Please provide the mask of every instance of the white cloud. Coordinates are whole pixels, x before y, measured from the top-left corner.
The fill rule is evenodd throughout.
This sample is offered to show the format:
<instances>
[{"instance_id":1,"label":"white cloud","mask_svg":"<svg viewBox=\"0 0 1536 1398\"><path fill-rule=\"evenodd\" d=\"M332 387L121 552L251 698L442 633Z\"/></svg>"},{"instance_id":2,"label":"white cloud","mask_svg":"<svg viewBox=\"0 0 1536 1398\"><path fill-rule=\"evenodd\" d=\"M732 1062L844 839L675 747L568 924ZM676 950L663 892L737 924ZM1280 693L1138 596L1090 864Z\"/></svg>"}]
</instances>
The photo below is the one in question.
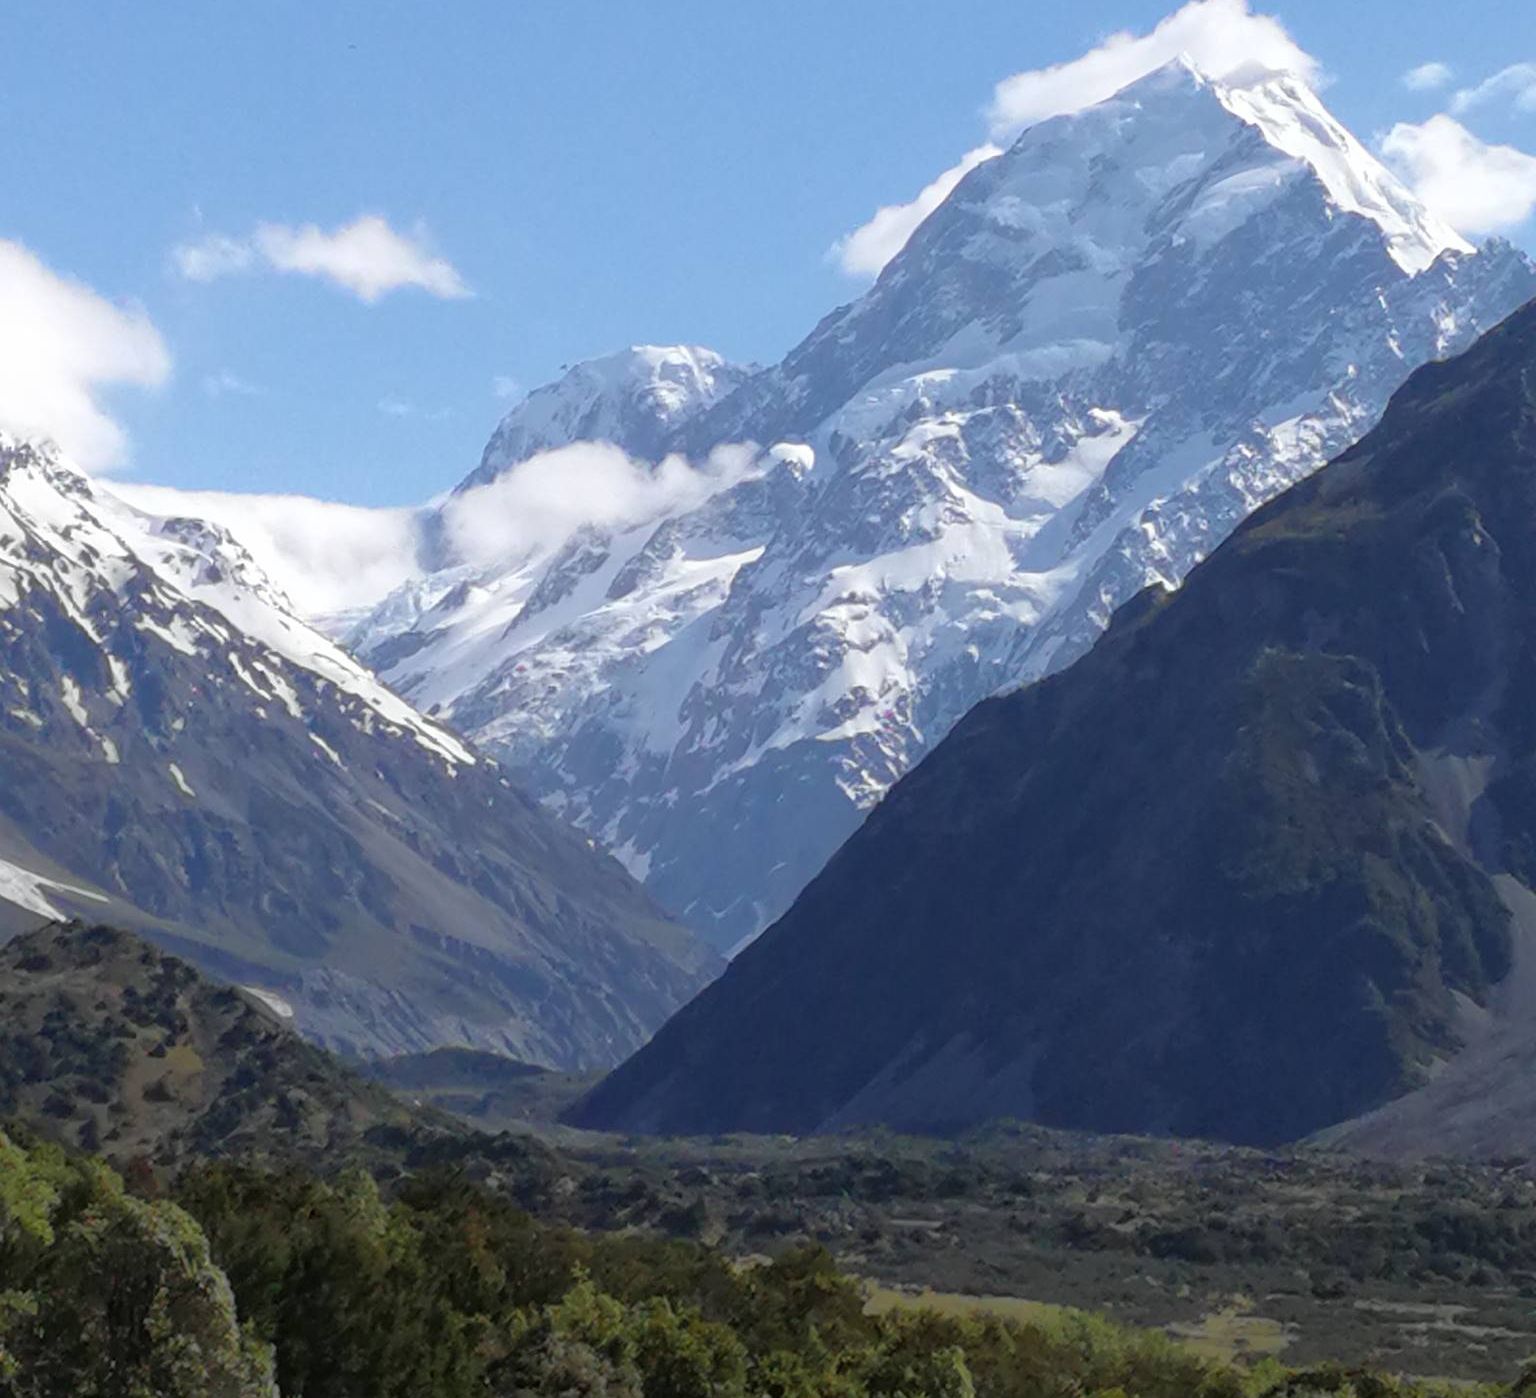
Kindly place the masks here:
<instances>
[{"instance_id":1,"label":"white cloud","mask_svg":"<svg viewBox=\"0 0 1536 1398\"><path fill-rule=\"evenodd\" d=\"M417 418L430 422L446 421L454 415L453 410L447 407L427 409L410 400L394 396L386 396L378 401L377 408L380 413L386 416L400 419Z\"/></svg>"},{"instance_id":2,"label":"white cloud","mask_svg":"<svg viewBox=\"0 0 1536 1398\"><path fill-rule=\"evenodd\" d=\"M217 233L175 248L171 257L183 277L201 282L255 270L260 265L276 271L325 279L371 304L392 291L414 286L442 299L465 299L472 294L453 264L431 252L425 231L419 225L411 236L400 233L379 215L365 215L330 232L310 223L296 228L278 224L261 224L248 239L236 239Z\"/></svg>"},{"instance_id":3,"label":"white cloud","mask_svg":"<svg viewBox=\"0 0 1536 1398\"><path fill-rule=\"evenodd\" d=\"M502 400L510 400L522 396L523 390L518 380L513 377L505 375L495 375L492 381L492 393L495 398Z\"/></svg>"},{"instance_id":4,"label":"white cloud","mask_svg":"<svg viewBox=\"0 0 1536 1398\"><path fill-rule=\"evenodd\" d=\"M1015 74L997 84L989 114L994 139L1009 139L1023 128L1053 116L1079 111L1099 102L1182 55L1215 80L1232 79L1247 71L1284 70L1315 82L1320 71L1317 61L1297 45L1277 19L1252 13L1246 0L1192 0L1143 36L1124 31L1113 34L1096 49L1070 62Z\"/></svg>"},{"instance_id":5,"label":"white cloud","mask_svg":"<svg viewBox=\"0 0 1536 1398\"><path fill-rule=\"evenodd\" d=\"M228 529L247 548L258 564L306 617L327 617L372 605L401 584L421 574L416 559L421 511L413 509L366 508L294 495L271 495L181 490L168 487L113 481L109 489L138 509L157 516L185 516L209 520Z\"/></svg>"},{"instance_id":6,"label":"white cloud","mask_svg":"<svg viewBox=\"0 0 1536 1398\"><path fill-rule=\"evenodd\" d=\"M1401 84L1410 91L1421 92L1435 91L1443 88L1451 81L1453 74L1452 70L1447 64L1437 61L1430 61L1413 68L1402 74Z\"/></svg>"},{"instance_id":7,"label":"white cloud","mask_svg":"<svg viewBox=\"0 0 1536 1398\"><path fill-rule=\"evenodd\" d=\"M79 282L59 276L20 243L0 239L0 365L0 425L17 435L49 437L80 466L97 472L121 464L126 450L125 433L98 402L99 389L116 383L152 387L164 382L170 371L171 357L157 330L142 309L117 306Z\"/></svg>"},{"instance_id":8,"label":"white cloud","mask_svg":"<svg viewBox=\"0 0 1536 1398\"><path fill-rule=\"evenodd\" d=\"M698 467L675 455L654 467L631 459L618 447L605 443L578 443L531 457L488 484L448 498L442 503L442 516L451 546L463 561L474 564L497 562L558 546L585 525L609 530L633 527L689 509L750 473L758 456L751 447L720 446Z\"/></svg>"},{"instance_id":9,"label":"white cloud","mask_svg":"<svg viewBox=\"0 0 1536 1398\"><path fill-rule=\"evenodd\" d=\"M1485 144L1449 115L1438 114L1421 124L1398 123L1381 141L1381 151L1422 201L1461 231L1471 234L1509 230L1525 222L1536 208L1536 157L1509 146Z\"/></svg>"},{"instance_id":10,"label":"white cloud","mask_svg":"<svg viewBox=\"0 0 1536 1398\"><path fill-rule=\"evenodd\" d=\"M269 263L278 270L327 278L371 303L390 291L405 287L417 287L443 299L467 298L470 293L453 264L428 252L421 229L413 239L397 232L380 216L366 215L329 234L311 223L295 230L279 225L263 225L255 235L256 244Z\"/></svg>"},{"instance_id":11,"label":"white cloud","mask_svg":"<svg viewBox=\"0 0 1536 1398\"><path fill-rule=\"evenodd\" d=\"M424 576L419 559L428 517L440 511L444 540L459 562L482 565L557 548L584 526L611 529L634 527L690 509L758 469L759 453L748 446L720 446L699 466L673 456L655 467L632 460L617 447L603 443L580 443L530 458L491 483L414 508L369 508L299 496L196 491L113 480L108 488L133 507L158 517L188 516L225 526L305 617L322 620L344 618L374 606L401 585Z\"/></svg>"},{"instance_id":12,"label":"white cloud","mask_svg":"<svg viewBox=\"0 0 1536 1398\"><path fill-rule=\"evenodd\" d=\"M1462 115L1475 108L1499 101L1508 101L1519 111L1536 112L1536 63L1525 62L1506 67L1475 86L1458 90L1451 100L1451 111Z\"/></svg>"},{"instance_id":13,"label":"white cloud","mask_svg":"<svg viewBox=\"0 0 1536 1398\"><path fill-rule=\"evenodd\" d=\"M838 240L829 251L843 271L851 276L874 277L900 252L920 224L947 198L963 177L982 162L1001 153L1000 148L989 143L972 150L926 186L909 203L883 206L867 222Z\"/></svg>"}]
</instances>

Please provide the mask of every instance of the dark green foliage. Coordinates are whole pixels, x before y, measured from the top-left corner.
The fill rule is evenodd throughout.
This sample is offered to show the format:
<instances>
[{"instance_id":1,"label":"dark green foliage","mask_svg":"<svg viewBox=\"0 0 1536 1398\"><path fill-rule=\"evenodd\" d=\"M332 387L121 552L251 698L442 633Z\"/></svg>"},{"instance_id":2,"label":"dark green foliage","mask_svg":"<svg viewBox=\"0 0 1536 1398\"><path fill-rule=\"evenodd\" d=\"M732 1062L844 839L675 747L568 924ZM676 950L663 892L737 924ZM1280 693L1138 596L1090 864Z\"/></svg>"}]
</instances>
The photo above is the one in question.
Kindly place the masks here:
<instances>
[{"instance_id":1,"label":"dark green foliage","mask_svg":"<svg viewBox=\"0 0 1536 1398\"><path fill-rule=\"evenodd\" d=\"M0 1395L4 1398L141 1398L270 1398L271 1355L239 1321L231 1286L210 1257L206 1236L187 1213L169 1201L146 1201L126 1195L118 1178L98 1162L66 1159L56 1148L40 1145L27 1150L0 1133Z\"/></svg>"},{"instance_id":2,"label":"dark green foliage","mask_svg":"<svg viewBox=\"0 0 1536 1398\"><path fill-rule=\"evenodd\" d=\"M1289 1376L1271 1364L1247 1372L1202 1359L1160 1335L1129 1332L1074 1311L1036 1322L913 1311L867 1314L862 1289L819 1247L793 1248L774 1260L740 1264L705 1246L635 1235L589 1235L532 1219L506 1200L443 1170L406 1179L392 1201L357 1170L323 1181L296 1167L274 1172L236 1163L197 1166L180 1181L174 1200L135 1198L103 1164L0 1135L0 1398L275 1398L274 1379L284 1398L1304 1398L1414 1398L1425 1390L1366 1372L1327 1368Z\"/></svg>"}]
</instances>

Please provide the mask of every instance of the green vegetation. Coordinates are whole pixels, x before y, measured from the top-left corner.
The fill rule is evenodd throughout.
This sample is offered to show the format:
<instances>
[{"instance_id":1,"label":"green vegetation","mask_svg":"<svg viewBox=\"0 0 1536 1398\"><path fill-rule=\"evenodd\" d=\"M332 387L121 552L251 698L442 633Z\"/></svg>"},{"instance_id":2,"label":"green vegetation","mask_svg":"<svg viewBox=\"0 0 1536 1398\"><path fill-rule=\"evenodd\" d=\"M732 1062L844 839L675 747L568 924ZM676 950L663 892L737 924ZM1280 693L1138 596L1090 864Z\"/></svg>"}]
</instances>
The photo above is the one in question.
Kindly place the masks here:
<instances>
[{"instance_id":1,"label":"green vegetation","mask_svg":"<svg viewBox=\"0 0 1536 1398\"><path fill-rule=\"evenodd\" d=\"M69 1160L53 1145L22 1146L0 1133L0 1393L6 1398L57 1398L260 1398L271 1393L271 1353L239 1319L231 1285L210 1256L207 1237L196 1221L172 1201L137 1199L126 1192L120 1178L96 1160Z\"/></svg>"},{"instance_id":2,"label":"green vegetation","mask_svg":"<svg viewBox=\"0 0 1536 1398\"><path fill-rule=\"evenodd\" d=\"M541 1196L525 1190L529 1207L586 1228L642 1230L704 1240L739 1258L810 1243L827 1246L843 1269L870 1281L874 1298L928 1294L942 1307L980 1306L1018 1317L1043 1304L1105 1312L1123 1325L1163 1330L1229 1358L1276 1352L1291 1366L1347 1361L1393 1371L1490 1381L1508 1380L1536 1349L1536 1174L1526 1161L1382 1164L1319 1149L1270 1154L1200 1143L1080 1135L1000 1123L958 1142L878 1133L804 1139L752 1137L624 1141L596 1137L560 1143L560 1171Z\"/></svg>"},{"instance_id":3,"label":"green vegetation","mask_svg":"<svg viewBox=\"0 0 1536 1398\"><path fill-rule=\"evenodd\" d=\"M1305 1394L1390 1398L1439 1390L1339 1368L1289 1374L1269 1359L1245 1371L1153 1333L1128 1331L1070 1309L1017 1313L874 1303L821 1247L799 1246L749 1266L701 1244L630 1234L591 1235L538 1220L451 1170L407 1177L390 1199L359 1169L323 1181L297 1165L279 1170L222 1162L191 1167L166 1198L142 1171L138 1196L101 1162L0 1133L0 1395L4 1398L271 1398L376 1398L1034 1398L1283 1398Z\"/></svg>"}]
</instances>

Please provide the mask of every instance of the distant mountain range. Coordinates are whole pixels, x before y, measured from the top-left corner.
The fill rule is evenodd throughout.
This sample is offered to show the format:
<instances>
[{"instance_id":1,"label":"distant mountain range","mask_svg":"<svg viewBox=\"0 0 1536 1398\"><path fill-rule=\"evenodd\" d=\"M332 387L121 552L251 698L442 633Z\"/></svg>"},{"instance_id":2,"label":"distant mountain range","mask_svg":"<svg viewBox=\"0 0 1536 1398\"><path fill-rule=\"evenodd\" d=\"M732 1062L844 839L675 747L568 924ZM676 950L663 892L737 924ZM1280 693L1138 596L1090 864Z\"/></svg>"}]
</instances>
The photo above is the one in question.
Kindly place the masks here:
<instances>
[{"instance_id":1,"label":"distant mountain range","mask_svg":"<svg viewBox=\"0 0 1536 1398\"><path fill-rule=\"evenodd\" d=\"M1357 440L1413 368L1460 350L1536 292L1536 267L1505 242L1474 248L1415 201L1293 76L1271 73L1224 85L1177 61L1091 109L1039 123L964 178L860 299L832 313L777 366L737 366L703 347L640 347L577 366L512 409L458 490L389 525L391 590L363 612L303 617L240 531L91 483L45 447L0 440L0 932L68 913L117 921L264 995L322 1044L370 1057L461 1045L575 1073L619 1063L786 908L773 936L590 1099L587 1119L639 1124L956 1124L1001 1110L1068 1123L1284 1140L1392 1100L1465 1045L1512 956L1504 867L1442 838L1449 816L1422 804L1465 790L1481 768L1433 766L1443 735L1417 726L1366 611L1275 612L1275 578L1237 565L1254 540L1222 553L1235 602L1182 602L1194 639L1143 599L1090 657L1111 615L1150 584L1172 589L1248 515ZM1464 592L1447 554L1454 595L1400 619L1417 646L1472 646ZM1305 540L1319 589L1365 525L1346 512ZM1285 928L1335 927L1326 955L1282 956ZM1324 776L1345 782L1343 798L1309 805ZM1239 1010L1255 976L1274 996ZM1309 645L1343 668L1319 677ZM826 877L795 899L850 835Z\"/></svg>"},{"instance_id":2,"label":"distant mountain range","mask_svg":"<svg viewBox=\"0 0 1536 1398\"><path fill-rule=\"evenodd\" d=\"M500 755L536 795L610 848L670 910L730 950L780 914L885 791L981 698L1057 670L1087 650L1116 607L1152 581L1173 585L1253 508L1312 471L1367 430L1412 367L1460 349L1536 292L1536 274L1523 254L1496 240L1476 250L1419 205L1295 78L1274 73L1228 87L1176 62L1092 109L1040 123L966 177L859 300L830 314L780 365L751 372L700 348L638 349L580 366L511 411L459 493L422 517L424 569L349 632L346 643L402 693ZM454 545L453 518L495 510L497 488L534 513L568 471L575 501L577 459L535 455L600 438L649 463L678 452L628 508L475 558ZM529 456L546 463L537 492L515 493Z\"/></svg>"},{"instance_id":3,"label":"distant mountain range","mask_svg":"<svg viewBox=\"0 0 1536 1398\"><path fill-rule=\"evenodd\" d=\"M49 449L0 438L0 923L14 931L72 912L137 928L226 979L257 988L319 1042L363 1055L471 1043L565 1069L609 1065L630 1051L715 972L714 955L662 914L619 866L511 786L497 766L421 715L300 618L229 533L199 520L148 516L93 485Z\"/></svg>"},{"instance_id":4,"label":"distant mountain range","mask_svg":"<svg viewBox=\"0 0 1536 1398\"><path fill-rule=\"evenodd\" d=\"M875 1122L906 1128L953 1129L999 1115L1063 1126L1280 1143L1329 1127L1332 1142L1390 1154L1527 1152L1536 1147L1536 896L1536 450L1536 302L1456 359L1418 369L1363 441L1248 519L1175 593L1156 585L1121 609L1100 643L1068 670L978 707L893 791L778 923L575 1111L580 1125L659 1132L806 1131Z\"/></svg>"}]
</instances>

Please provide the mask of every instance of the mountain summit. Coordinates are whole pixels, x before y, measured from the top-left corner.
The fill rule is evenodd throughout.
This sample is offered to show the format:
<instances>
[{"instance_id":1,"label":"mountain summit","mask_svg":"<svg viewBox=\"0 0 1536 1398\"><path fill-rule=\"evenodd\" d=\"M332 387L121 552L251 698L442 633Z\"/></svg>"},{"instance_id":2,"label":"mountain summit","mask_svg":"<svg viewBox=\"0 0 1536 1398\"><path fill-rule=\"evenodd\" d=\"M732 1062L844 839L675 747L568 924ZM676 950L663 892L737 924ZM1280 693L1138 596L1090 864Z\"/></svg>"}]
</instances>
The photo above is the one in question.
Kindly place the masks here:
<instances>
[{"instance_id":1,"label":"mountain summit","mask_svg":"<svg viewBox=\"0 0 1536 1398\"><path fill-rule=\"evenodd\" d=\"M1505 243L1475 249L1431 216L1292 76L1263 74L1223 86L1176 62L1095 107L1040 123L965 178L859 300L832 313L781 362L721 393L693 392L659 437L631 429L617 405L572 415L644 459L679 449L698 462L734 442L768 446L747 470L716 472L648 520L578 531L537 558L453 568L382 607L351 639L390 683L500 753L533 791L615 851L667 907L730 948L780 914L876 801L981 698L1057 670L1087 650L1116 607L1152 581L1173 586L1249 512L1356 440L1414 366L1457 351L1536 292L1532 265ZM496 461L550 439L508 433Z\"/></svg>"}]
</instances>

